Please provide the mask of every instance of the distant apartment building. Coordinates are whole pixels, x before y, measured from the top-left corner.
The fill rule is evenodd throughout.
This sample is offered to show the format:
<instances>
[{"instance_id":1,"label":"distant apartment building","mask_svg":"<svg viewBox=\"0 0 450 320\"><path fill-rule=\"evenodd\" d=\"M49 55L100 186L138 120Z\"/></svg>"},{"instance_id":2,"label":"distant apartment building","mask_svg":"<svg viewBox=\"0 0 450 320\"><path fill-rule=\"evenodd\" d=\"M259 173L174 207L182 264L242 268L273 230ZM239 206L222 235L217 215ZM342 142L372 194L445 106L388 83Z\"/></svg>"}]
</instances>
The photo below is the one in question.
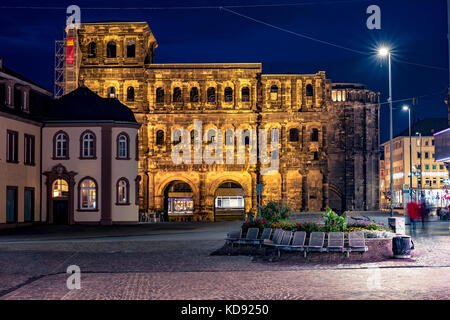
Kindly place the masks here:
<instances>
[{"instance_id":1,"label":"distant apartment building","mask_svg":"<svg viewBox=\"0 0 450 320\"><path fill-rule=\"evenodd\" d=\"M411 141L411 162L410 159L410 142L408 129L404 131L393 139L393 194L389 195L390 177L390 144L389 140L382 144L384 151L384 159L380 160L380 191L381 195L380 202L382 208L389 207L391 198L394 203L394 207L401 208L408 199L408 193L404 193L404 189L411 190L411 194L414 199L424 198L429 203L435 206L439 206L446 205L449 200L445 198L448 193L448 183L449 173L444 164L436 160L435 143L435 138L433 135L447 127L447 119L433 118L429 118L418 122L413 125Z\"/></svg>"},{"instance_id":2,"label":"distant apartment building","mask_svg":"<svg viewBox=\"0 0 450 320\"><path fill-rule=\"evenodd\" d=\"M448 124L446 128L434 134L435 139L436 157L436 161L445 165L450 175L450 92L448 97L445 101L447 105L448 109ZM450 198L450 190L447 194L447 197Z\"/></svg>"}]
</instances>

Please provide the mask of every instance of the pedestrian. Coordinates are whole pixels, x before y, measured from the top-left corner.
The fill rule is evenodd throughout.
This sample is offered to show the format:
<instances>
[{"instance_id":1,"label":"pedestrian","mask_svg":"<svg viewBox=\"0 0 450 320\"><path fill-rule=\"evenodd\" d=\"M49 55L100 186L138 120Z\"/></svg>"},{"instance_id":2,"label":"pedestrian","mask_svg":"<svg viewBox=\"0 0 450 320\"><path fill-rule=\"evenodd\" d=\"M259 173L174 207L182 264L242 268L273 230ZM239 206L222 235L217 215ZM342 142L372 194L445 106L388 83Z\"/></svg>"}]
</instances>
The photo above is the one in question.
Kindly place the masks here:
<instances>
[{"instance_id":1,"label":"pedestrian","mask_svg":"<svg viewBox=\"0 0 450 320\"><path fill-rule=\"evenodd\" d=\"M419 208L420 210L418 203L414 201L412 201L407 204L407 214L410 220L411 226L411 233L415 233L416 229L416 221L419 217Z\"/></svg>"},{"instance_id":2,"label":"pedestrian","mask_svg":"<svg viewBox=\"0 0 450 320\"><path fill-rule=\"evenodd\" d=\"M429 208L425 200L426 199L422 199L419 208L419 216L422 222L422 229L426 230L425 229L425 220L427 219L429 211Z\"/></svg>"}]
</instances>

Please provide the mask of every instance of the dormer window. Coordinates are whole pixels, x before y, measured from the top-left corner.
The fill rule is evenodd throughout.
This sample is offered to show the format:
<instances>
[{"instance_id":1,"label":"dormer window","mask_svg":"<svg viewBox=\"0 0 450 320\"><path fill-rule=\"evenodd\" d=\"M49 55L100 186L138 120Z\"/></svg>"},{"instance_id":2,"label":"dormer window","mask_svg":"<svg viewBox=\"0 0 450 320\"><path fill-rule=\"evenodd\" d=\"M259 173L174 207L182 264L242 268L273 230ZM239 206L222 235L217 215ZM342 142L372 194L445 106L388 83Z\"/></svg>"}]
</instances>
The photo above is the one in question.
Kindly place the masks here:
<instances>
[{"instance_id":1,"label":"dormer window","mask_svg":"<svg viewBox=\"0 0 450 320\"><path fill-rule=\"evenodd\" d=\"M12 105L12 89L10 85L8 85L7 88L8 89L7 92L7 105L10 106Z\"/></svg>"},{"instance_id":2,"label":"dormer window","mask_svg":"<svg viewBox=\"0 0 450 320\"><path fill-rule=\"evenodd\" d=\"M27 112L29 112L28 98L28 94L27 91L24 91L23 94L22 107L22 111Z\"/></svg>"}]
</instances>

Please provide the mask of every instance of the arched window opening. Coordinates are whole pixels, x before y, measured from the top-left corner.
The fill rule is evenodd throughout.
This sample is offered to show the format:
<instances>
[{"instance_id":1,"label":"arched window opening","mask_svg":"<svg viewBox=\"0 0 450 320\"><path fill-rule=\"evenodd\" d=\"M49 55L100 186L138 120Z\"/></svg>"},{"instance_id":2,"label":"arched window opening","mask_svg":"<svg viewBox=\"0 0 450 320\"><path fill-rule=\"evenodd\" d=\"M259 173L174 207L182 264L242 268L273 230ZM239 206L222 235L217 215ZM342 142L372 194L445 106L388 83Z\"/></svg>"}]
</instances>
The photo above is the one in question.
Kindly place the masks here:
<instances>
[{"instance_id":1,"label":"arched window opening","mask_svg":"<svg viewBox=\"0 0 450 320\"><path fill-rule=\"evenodd\" d=\"M134 58L135 56L135 49L136 47L134 41L129 41L127 44L127 58Z\"/></svg>"},{"instance_id":2,"label":"arched window opening","mask_svg":"<svg viewBox=\"0 0 450 320\"><path fill-rule=\"evenodd\" d=\"M156 103L164 103L164 89L160 87L158 89L157 87L156 94Z\"/></svg>"},{"instance_id":3,"label":"arched window opening","mask_svg":"<svg viewBox=\"0 0 450 320\"><path fill-rule=\"evenodd\" d=\"M66 134L64 133L58 133L55 139L55 157L58 158L67 158L68 156L68 151L67 153L68 145L68 138Z\"/></svg>"},{"instance_id":4,"label":"arched window opening","mask_svg":"<svg viewBox=\"0 0 450 320\"><path fill-rule=\"evenodd\" d=\"M226 132L225 136L225 140L226 146L233 146L234 144L234 139L235 135L233 130L231 129L227 129Z\"/></svg>"},{"instance_id":5,"label":"arched window opening","mask_svg":"<svg viewBox=\"0 0 450 320\"><path fill-rule=\"evenodd\" d=\"M311 84L308 84L306 87L306 96L308 97L312 97L313 95L313 88Z\"/></svg>"},{"instance_id":6,"label":"arched window opening","mask_svg":"<svg viewBox=\"0 0 450 320\"><path fill-rule=\"evenodd\" d=\"M225 102L232 102L233 100L233 89L230 87L226 87L224 91L224 98Z\"/></svg>"},{"instance_id":7,"label":"arched window opening","mask_svg":"<svg viewBox=\"0 0 450 320\"><path fill-rule=\"evenodd\" d=\"M159 145L163 145L164 143L164 131L162 130L158 130L156 136L156 144Z\"/></svg>"},{"instance_id":8,"label":"arched window opening","mask_svg":"<svg viewBox=\"0 0 450 320\"><path fill-rule=\"evenodd\" d=\"M291 128L289 132L289 141L292 142L298 142L299 140L299 130L296 128Z\"/></svg>"},{"instance_id":9,"label":"arched window opening","mask_svg":"<svg viewBox=\"0 0 450 320\"><path fill-rule=\"evenodd\" d=\"M214 142L217 140L216 133L217 135L217 130L213 129L209 129L207 132L207 142L210 143Z\"/></svg>"},{"instance_id":10,"label":"arched window opening","mask_svg":"<svg viewBox=\"0 0 450 320\"><path fill-rule=\"evenodd\" d=\"M88 45L88 57L90 58L94 58L96 57L97 47L95 42L90 42Z\"/></svg>"},{"instance_id":11,"label":"arched window opening","mask_svg":"<svg viewBox=\"0 0 450 320\"><path fill-rule=\"evenodd\" d=\"M107 45L107 58L116 58L116 43L113 41L109 41Z\"/></svg>"},{"instance_id":12,"label":"arched window opening","mask_svg":"<svg viewBox=\"0 0 450 320\"><path fill-rule=\"evenodd\" d=\"M216 102L215 89L214 87L211 87L207 89L207 101L210 103L214 103Z\"/></svg>"},{"instance_id":13,"label":"arched window opening","mask_svg":"<svg viewBox=\"0 0 450 320\"><path fill-rule=\"evenodd\" d=\"M97 208L97 187L95 181L89 178L85 178L85 179L81 181L79 186L80 186L79 190L80 194L80 208L83 209L88 210L92 210Z\"/></svg>"},{"instance_id":14,"label":"arched window opening","mask_svg":"<svg viewBox=\"0 0 450 320\"><path fill-rule=\"evenodd\" d=\"M68 183L63 179L59 179L55 180L52 186L52 196L53 198L57 198L67 196L69 189Z\"/></svg>"},{"instance_id":15,"label":"arched window opening","mask_svg":"<svg viewBox=\"0 0 450 320\"><path fill-rule=\"evenodd\" d=\"M95 155L95 138L93 133L89 132L86 133L82 135L82 153L81 157L84 158L93 158Z\"/></svg>"},{"instance_id":16,"label":"arched window opening","mask_svg":"<svg viewBox=\"0 0 450 320\"><path fill-rule=\"evenodd\" d=\"M118 180L117 185L117 204L121 205L125 204L129 204L129 184L127 179L123 178L122 178Z\"/></svg>"},{"instance_id":17,"label":"arched window opening","mask_svg":"<svg viewBox=\"0 0 450 320\"><path fill-rule=\"evenodd\" d=\"M177 129L173 131L173 136L172 140L174 144L177 144L181 142L181 137L182 133L181 130Z\"/></svg>"},{"instance_id":18,"label":"arched window opening","mask_svg":"<svg viewBox=\"0 0 450 320\"><path fill-rule=\"evenodd\" d=\"M314 128L312 130L311 137L311 141L315 142L319 141L319 133L318 129Z\"/></svg>"},{"instance_id":19,"label":"arched window opening","mask_svg":"<svg viewBox=\"0 0 450 320\"><path fill-rule=\"evenodd\" d=\"M128 157L128 144L129 144L127 135L123 134L119 134L117 142L117 157L121 159L127 159Z\"/></svg>"},{"instance_id":20,"label":"arched window opening","mask_svg":"<svg viewBox=\"0 0 450 320\"><path fill-rule=\"evenodd\" d=\"M274 85L272 85L270 89L270 100L274 101L278 100L278 86Z\"/></svg>"},{"instance_id":21,"label":"arched window opening","mask_svg":"<svg viewBox=\"0 0 450 320\"><path fill-rule=\"evenodd\" d=\"M191 87L190 94L190 101L191 103L195 103L199 102L199 92L197 87L193 87L192 89Z\"/></svg>"},{"instance_id":22,"label":"arched window opening","mask_svg":"<svg viewBox=\"0 0 450 320\"><path fill-rule=\"evenodd\" d=\"M318 153L319 152L314 152L313 156L313 160L319 160Z\"/></svg>"},{"instance_id":23,"label":"arched window opening","mask_svg":"<svg viewBox=\"0 0 450 320\"><path fill-rule=\"evenodd\" d=\"M115 98L116 96L116 92L115 87L109 87L107 90L108 98Z\"/></svg>"},{"instance_id":24,"label":"arched window opening","mask_svg":"<svg viewBox=\"0 0 450 320\"><path fill-rule=\"evenodd\" d=\"M173 93L173 102L182 102L182 97L181 88L179 87L175 87Z\"/></svg>"},{"instance_id":25,"label":"arched window opening","mask_svg":"<svg viewBox=\"0 0 450 320\"><path fill-rule=\"evenodd\" d=\"M244 89L243 87L241 91L242 97L242 102L249 102L250 100L250 91L248 87L244 87Z\"/></svg>"},{"instance_id":26,"label":"arched window opening","mask_svg":"<svg viewBox=\"0 0 450 320\"><path fill-rule=\"evenodd\" d=\"M127 88L127 101L134 101L135 95L134 90L135 89L131 86Z\"/></svg>"},{"instance_id":27,"label":"arched window opening","mask_svg":"<svg viewBox=\"0 0 450 320\"><path fill-rule=\"evenodd\" d=\"M197 130L191 130L190 133L191 144L194 144L196 140L197 138L198 140L198 134Z\"/></svg>"}]
</instances>

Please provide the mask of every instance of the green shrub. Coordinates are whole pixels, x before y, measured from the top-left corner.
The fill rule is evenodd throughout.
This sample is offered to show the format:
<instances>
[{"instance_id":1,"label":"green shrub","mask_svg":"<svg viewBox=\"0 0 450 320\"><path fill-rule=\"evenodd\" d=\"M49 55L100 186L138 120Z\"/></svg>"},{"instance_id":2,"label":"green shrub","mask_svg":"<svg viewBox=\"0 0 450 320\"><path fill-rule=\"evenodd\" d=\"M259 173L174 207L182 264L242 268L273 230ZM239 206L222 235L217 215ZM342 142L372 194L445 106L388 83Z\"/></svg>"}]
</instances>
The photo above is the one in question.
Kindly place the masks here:
<instances>
[{"instance_id":1,"label":"green shrub","mask_svg":"<svg viewBox=\"0 0 450 320\"><path fill-rule=\"evenodd\" d=\"M264 219L271 223L274 223L289 219L290 215L293 212L286 202L282 200L276 201L271 201L264 205L259 208L258 212L258 216L260 219Z\"/></svg>"},{"instance_id":2,"label":"green shrub","mask_svg":"<svg viewBox=\"0 0 450 320\"><path fill-rule=\"evenodd\" d=\"M344 214L340 216L334 212L331 208L327 207L325 212L322 216L324 220L325 228L325 232L342 232L346 230L346 218L345 214Z\"/></svg>"}]
</instances>

